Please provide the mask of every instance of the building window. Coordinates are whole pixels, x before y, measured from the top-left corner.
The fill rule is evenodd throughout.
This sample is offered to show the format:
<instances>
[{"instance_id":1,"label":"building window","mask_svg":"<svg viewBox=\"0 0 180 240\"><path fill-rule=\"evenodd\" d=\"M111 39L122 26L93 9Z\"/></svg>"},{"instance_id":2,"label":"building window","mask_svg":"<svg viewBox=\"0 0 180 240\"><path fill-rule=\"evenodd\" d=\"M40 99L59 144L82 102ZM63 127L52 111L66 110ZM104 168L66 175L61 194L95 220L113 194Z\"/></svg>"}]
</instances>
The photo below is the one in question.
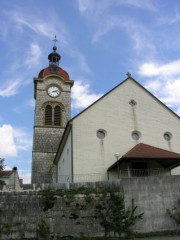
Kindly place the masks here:
<instances>
[{"instance_id":1,"label":"building window","mask_svg":"<svg viewBox=\"0 0 180 240\"><path fill-rule=\"evenodd\" d=\"M133 131L131 135L133 140L137 140L136 141L140 139L141 133L137 131Z\"/></svg>"},{"instance_id":2,"label":"building window","mask_svg":"<svg viewBox=\"0 0 180 240\"><path fill-rule=\"evenodd\" d=\"M102 129L99 129L96 134L99 139L104 139L106 135L106 131Z\"/></svg>"},{"instance_id":3,"label":"building window","mask_svg":"<svg viewBox=\"0 0 180 240\"><path fill-rule=\"evenodd\" d=\"M132 98L129 102L129 103L131 106L132 107L133 107L138 103L134 100Z\"/></svg>"},{"instance_id":4,"label":"building window","mask_svg":"<svg viewBox=\"0 0 180 240\"><path fill-rule=\"evenodd\" d=\"M52 125L52 106L48 105L47 105L45 109L45 125Z\"/></svg>"},{"instance_id":5,"label":"building window","mask_svg":"<svg viewBox=\"0 0 180 240\"><path fill-rule=\"evenodd\" d=\"M58 105L48 105L50 104L46 105L45 110L44 124L48 126L61 126L62 122L61 112L61 107Z\"/></svg>"},{"instance_id":6,"label":"building window","mask_svg":"<svg viewBox=\"0 0 180 240\"><path fill-rule=\"evenodd\" d=\"M166 141L170 141L172 137L172 134L169 132L165 132L164 134L164 138Z\"/></svg>"},{"instance_id":7,"label":"building window","mask_svg":"<svg viewBox=\"0 0 180 240\"><path fill-rule=\"evenodd\" d=\"M54 111L54 125L60 126L61 124L61 110L60 106L55 106Z\"/></svg>"}]
</instances>

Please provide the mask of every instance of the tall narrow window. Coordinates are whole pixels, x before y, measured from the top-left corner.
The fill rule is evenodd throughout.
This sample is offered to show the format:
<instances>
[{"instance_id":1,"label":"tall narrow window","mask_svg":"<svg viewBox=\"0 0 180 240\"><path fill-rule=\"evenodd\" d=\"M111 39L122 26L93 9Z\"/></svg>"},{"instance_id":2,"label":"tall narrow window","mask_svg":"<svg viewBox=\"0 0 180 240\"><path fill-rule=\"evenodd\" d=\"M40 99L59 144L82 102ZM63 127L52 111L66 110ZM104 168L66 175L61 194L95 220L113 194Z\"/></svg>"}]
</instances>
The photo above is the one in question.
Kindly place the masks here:
<instances>
[{"instance_id":1,"label":"tall narrow window","mask_svg":"<svg viewBox=\"0 0 180 240\"><path fill-rule=\"evenodd\" d=\"M61 124L61 110L60 106L55 106L54 111L54 125L56 125L60 126Z\"/></svg>"},{"instance_id":2,"label":"tall narrow window","mask_svg":"<svg viewBox=\"0 0 180 240\"><path fill-rule=\"evenodd\" d=\"M49 105L47 105L45 109L45 125L52 125L52 107Z\"/></svg>"}]
</instances>

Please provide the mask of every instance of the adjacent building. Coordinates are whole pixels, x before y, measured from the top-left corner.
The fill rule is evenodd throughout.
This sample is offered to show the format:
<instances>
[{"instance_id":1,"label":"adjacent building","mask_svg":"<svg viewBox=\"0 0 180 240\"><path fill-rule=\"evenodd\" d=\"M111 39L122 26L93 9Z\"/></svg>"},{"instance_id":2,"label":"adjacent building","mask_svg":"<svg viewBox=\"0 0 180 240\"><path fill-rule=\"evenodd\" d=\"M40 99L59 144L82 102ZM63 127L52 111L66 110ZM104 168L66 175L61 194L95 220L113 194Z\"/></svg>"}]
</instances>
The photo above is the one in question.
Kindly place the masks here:
<instances>
[{"instance_id":1,"label":"adjacent building","mask_svg":"<svg viewBox=\"0 0 180 240\"><path fill-rule=\"evenodd\" d=\"M16 167L15 167L11 170L5 170L1 171L0 177L0 181L1 180L3 184L1 184L1 188L5 189L4 190L8 189L6 190L20 190L22 186L22 179L19 178L18 172Z\"/></svg>"}]
</instances>

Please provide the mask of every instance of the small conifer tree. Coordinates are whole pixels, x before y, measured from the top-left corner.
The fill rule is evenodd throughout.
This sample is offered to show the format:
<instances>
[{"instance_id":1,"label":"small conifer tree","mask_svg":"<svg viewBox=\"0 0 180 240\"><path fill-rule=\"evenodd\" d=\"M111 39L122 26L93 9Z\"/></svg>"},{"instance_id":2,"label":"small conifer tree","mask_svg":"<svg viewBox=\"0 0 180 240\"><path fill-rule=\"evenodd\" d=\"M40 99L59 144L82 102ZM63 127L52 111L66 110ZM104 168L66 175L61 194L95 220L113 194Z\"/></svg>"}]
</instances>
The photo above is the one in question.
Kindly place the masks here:
<instances>
[{"instance_id":1,"label":"small conifer tree","mask_svg":"<svg viewBox=\"0 0 180 240\"><path fill-rule=\"evenodd\" d=\"M131 206L127 209L126 209L123 195L120 195L115 193L111 193L109 198L108 199L104 201L104 204L97 206L96 211L98 217L100 218L101 222L100 222L103 227L104 227L105 231L105 236L111 235L111 233L113 233L115 237L117 233L120 237L123 233L128 235L132 234L132 227L136 222L138 219L142 219L143 213L137 214L136 213L137 206L134 205L134 201L132 198Z\"/></svg>"}]
</instances>

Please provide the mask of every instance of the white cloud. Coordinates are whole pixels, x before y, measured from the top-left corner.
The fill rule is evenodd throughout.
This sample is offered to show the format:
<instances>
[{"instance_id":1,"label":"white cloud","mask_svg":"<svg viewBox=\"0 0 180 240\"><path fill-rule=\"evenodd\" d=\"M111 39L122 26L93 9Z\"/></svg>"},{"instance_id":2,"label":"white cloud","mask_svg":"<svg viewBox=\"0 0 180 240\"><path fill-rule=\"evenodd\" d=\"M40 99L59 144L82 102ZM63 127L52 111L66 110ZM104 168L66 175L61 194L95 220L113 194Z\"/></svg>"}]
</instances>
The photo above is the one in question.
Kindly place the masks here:
<instances>
[{"instance_id":1,"label":"white cloud","mask_svg":"<svg viewBox=\"0 0 180 240\"><path fill-rule=\"evenodd\" d=\"M18 156L17 155L20 150L25 150L23 151L29 150L32 144L31 141L26 133L21 129L17 129L13 128L10 124L5 124L0 127L0 134L1 138L0 139L0 157L14 156Z\"/></svg>"},{"instance_id":2,"label":"white cloud","mask_svg":"<svg viewBox=\"0 0 180 240\"><path fill-rule=\"evenodd\" d=\"M23 184L27 184L31 183L31 172L29 171L25 171L20 169L19 171L18 169L19 176L22 180L23 178Z\"/></svg>"},{"instance_id":3,"label":"white cloud","mask_svg":"<svg viewBox=\"0 0 180 240\"><path fill-rule=\"evenodd\" d=\"M52 14L44 19L42 18L37 18L39 17L34 18L34 15L28 14L23 13L21 10L17 9L17 10L12 12L10 11L6 14L9 16L8 21L11 21L13 26L14 24L18 30L23 34L27 28L32 31L32 34L31 39L35 38L37 42L42 41L41 37L47 37L52 40L55 34L58 33L57 39L60 43L60 45L69 56L76 59L80 70L81 68L84 72L89 73L90 69L87 63L86 57L78 50L74 50L74 48L71 43L70 44L72 38L68 32L66 26L56 14ZM28 55L25 56L25 60L24 63L29 66L36 66L39 62L42 53L41 50L40 44L38 45L37 43L33 42L31 43L30 44L30 50L25 51ZM22 67L22 63L20 66Z\"/></svg>"},{"instance_id":4,"label":"white cloud","mask_svg":"<svg viewBox=\"0 0 180 240\"><path fill-rule=\"evenodd\" d=\"M167 15L165 16L166 15L161 16L158 20L160 24L169 24L170 25L178 23L180 20L180 16L179 12L176 11L171 17L167 17Z\"/></svg>"},{"instance_id":5,"label":"white cloud","mask_svg":"<svg viewBox=\"0 0 180 240\"><path fill-rule=\"evenodd\" d=\"M18 92L19 87L21 86L21 81L23 80L20 78L16 78L18 79L14 79L11 81L7 81L7 82L6 86L0 89L0 96L5 97L11 96L17 94Z\"/></svg>"},{"instance_id":6,"label":"white cloud","mask_svg":"<svg viewBox=\"0 0 180 240\"><path fill-rule=\"evenodd\" d=\"M80 81L76 81L72 89L72 108L75 109L82 109L87 107L95 101L103 95L101 94L96 94L91 92L90 89L90 85L88 84L82 84L84 83Z\"/></svg>"},{"instance_id":7,"label":"white cloud","mask_svg":"<svg viewBox=\"0 0 180 240\"><path fill-rule=\"evenodd\" d=\"M16 28L21 32L22 32L27 28L32 31L36 34L40 34L51 39L56 33L60 33L58 36L59 40L61 41L61 45L65 45L67 44L68 34L64 24L62 22L56 15L55 13L53 14L51 13L48 17L46 13L45 18L34 17L34 14L26 14L21 11L21 10L17 8L16 11L9 11L6 13L9 18L7 19L12 19L15 24Z\"/></svg>"},{"instance_id":8,"label":"white cloud","mask_svg":"<svg viewBox=\"0 0 180 240\"><path fill-rule=\"evenodd\" d=\"M110 16L112 17L107 17L105 21L101 22L101 23L98 28L93 37L92 41L95 43L100 41L102 37L106 35L110 32L115 29L122 29L126 32L133 43L133 47L135 51L139 54L146 51L146 55L150 56L154 56L156 53L156 48L154 42L153 44L153 39L148 29L146 28L140 23L136 21L129 19L117 16Z\"/></svg>"},{"instance_id":9,"label":"white cloud","mask_svg":"<svg viewBox=\"0 0 180 240\"><path fill-rule=\"evenodd\" d=\"M152 1L150 0L145 0L147 1L141 0L125 0L127 1L121 0L120 3L121 4L125 4L129 5L128 4L133 6L136 7L144 9L153 10L153 11L157 9L156 8ZM117 1L118 3L118 0Z\"/></svg>"},{"instance_id":10,"label":"white cloud","mask_svg":"<svg viewBox=\"0 0 180 240\"><path fill-rule=\"evenodd\" d=\"M0 128L0 157L4 157L3 158L7 156L16 156L17 154L17 149L15 144L14 139L13 129L11 125L6 125L6 124L1 127Z\"/></svg>"},{"instance_id":11,"label":"white cloud","mask_svg":"<svg viewBox=\"0 0 180 240\"><path fill-rule=\"evenodd\" d=\"M78 60L76 62L78 65L78 69L84 71L82 72L90 73L91 71L89 65L88 65L86 57L80 52L76 50L69 49L68 51L70 56Z\"/></svg>"},{"instance_id":12,"label":"white cloud","mask_svg":"<svg viewBox=\"0 0 180 240\"><path fill-rule=\"evenodd\" d=\"M134 49L138 55L142 54L142 51L146 53L145 55L154 56L157 52L153 37L155 36L152 34L150 28L145 28L143 22L134 19L133 15L128 16L123 12L126 12L126 7L133 7L138 8L143 10L145 9L149 11L155 11L156 7L152 0L145 0L147 1L139 0L110 0L112 1L106 0L101 1L93 0L78 0L79 11L83 14L84 17L88 19L89 23L94 24L95 29L95 33L93 34L92 41L94 43L100 42L103 36L109 35L114 30L124 30L128 36L128 38L132 40ZM117 9L120 12L117 15Z\"/></svg>"},{"instance_id":13,"label":"white cloud","mask_svg":"<svg viewBox=\"0 0 180 240\"><path fill-rule=\"evenodd\" d=\"M34 99L30 99L27 103L27 106L34 108L35 106L35 100Z\"/></svg>"},{"instance_id":14,"label":"white cloud","mask_svg":"<svg viewBox=\"0 0 180 240\"><path fill-rule=\"evenodd\" d=\"M175 78L173 82L166 82L165 89L167 96L166 98L168 103L173 103L175 105L180 105L180 78L176 79Z\"/></svg>"},{"instance_id":15,"label":"white cloud","mask_svg":"<svg viewBox=\"0 0 180 240\"><path fill-rule=\"evenodd\" d=\"M158 76L172 76L180 74L180 60L177 60L166 64L162 64L157 62L151 62L142 64L139 69L139 74L145 76L149 77Z\"/></svg>"},{"instance_id":16,"label":"white cloud","mask_svg":"<svg viewBox=\"0 0 180 240\"><path fill-rule=\"evenodd\" d=\"M178 107L176 112L180 117L180 107Z\"/></svg>"},{"instance_id":17,"label":"white cloud","mask_svg":"<svg viewBox=\"0 0 180 240\"><path fill-rule=\"evenodd\" d=\"M93 19L95 23L97 19L101 19L102 15L106 14L107 10L109 10L111 5L113 1L105 0L101 1L93 0L78 0L78 4L79 10L84 16L92 21Z\"/></svg>"},{"instance_id":18,"label":"white cloud","mask_svg":"<svg viewBox=\"0 0 180 240\"><path fill-rule=\"evenodd\" d=\"M18 128L14 128L14 139L16 146L16 147L18 151L21 150L22 150L26 151L30 149L32 145L32 141L28 135L24 130Z\"/></svg>"},{"instance_id":19,"label":"white cloud","mask_svg":"<svg viewBox=\"0 0 180 240\"><path fill-rule=\"evenodd\" d=\"M149 81L147 82L145 87L150 90L154 92L156 92L160 89L162 84L161 85L161 80L156 79L156 80Z\"/></svg>"},{"instance_id":20,"label":"white cloud","mask_svg":"<svg viewBox=\"0 0 180 240\"><path fill-rule=\"evenodd\" d=\"M30 48L31 49L27 51L28 55L27 54L25 63L30 67L32 66L30 65L34 65L38 64L42 53L41 50L41 49L37 44L31 43Z\"/></svg>"},{"instance_id":21,"label":"white cloud","mask_svg":"<svg viewBox=\"0 0 180 240\"><path fill-rule=\"evenodd\" d=\"M80 12L84 12L91 6L91 2L87 0L78 0L79 8Z\"/></svg>"},{"instance_id":22,"label":"white cloud","mask_svg":"<svg viewBox=\"0 0 180 240\"><path fill-rule=\"evenodd\" d=\"M176 60L165 64L154 61L155 62L150 62L142 64L139 68L139 74L142 76L149 77L148 81L146 81L145 86L149 91L150 91L169 107L179 114L180 110L179 111L180 99L180 93L179 95L180 89L180 60Z\"/></svg>"},{"instance_id":23,"label":"white cloud","mask_svg":"<svg viewBox=\"0 0 180 240\"><path fill-rule=\"evenodd\" d=\"M113 7L117 8L118 7L122 8L123 5L130 5L130 6L142 9L153 10L153 11L157 9L156 8L153 1L151 0L145 0L147 1L141 0L105 0L101 1L93 0L78 0L78 3L79 11L89 18L95 17L95 19L101 19L102 15L104 14L106 15L108 10L109 13L111 10L111 6L113 9Z\"/></svg>"},{"instance_id":24,"label":"white cloud","mask_svg":"<svg viewBox=\"0 0 180 240\"><path fill-rule=\"evenodd\" d=\"M136 24L129 23L129 25L130 27L127 26L126 28L126 32L127 30L130 35L130 31L131 33L130 37L131 37L134 43L134 48L137 52L143 50L148 49L149 51L149 56L150 54L152 55L156 54L156 48L151 39L150 34L147 30L148 29L144 29L141 25L141 27Z\"/></svg>"},{"instance_id":25,"label":"white cloud","mask_svg":"<svg viewBox=\"0 0 180 240\"><path fill-rule=\"evenodd\" d=\"M121 26L119 27L123 26L121 24L121 20L120 22L119 18L115 17L111 17L111 18L106 19L106 22L102 22L98 29L95 33L92 40L94 42L98 42L102 36L106 35L112 30L116 27Z\"/></svg>"}]
</instances>

